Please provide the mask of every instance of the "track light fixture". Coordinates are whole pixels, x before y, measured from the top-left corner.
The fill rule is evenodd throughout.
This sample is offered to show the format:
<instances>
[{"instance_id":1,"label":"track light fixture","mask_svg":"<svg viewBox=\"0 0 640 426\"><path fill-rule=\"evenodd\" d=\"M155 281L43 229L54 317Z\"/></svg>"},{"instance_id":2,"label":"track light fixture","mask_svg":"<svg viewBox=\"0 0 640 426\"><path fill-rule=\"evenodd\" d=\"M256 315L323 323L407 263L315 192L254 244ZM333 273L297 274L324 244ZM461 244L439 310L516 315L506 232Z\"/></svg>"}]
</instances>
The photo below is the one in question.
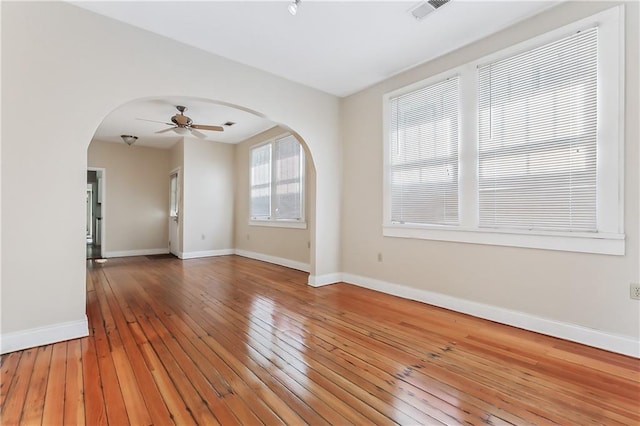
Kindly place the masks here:
<instances>
[{"instance_id":1,"label":"track light fixture","mask_svg":"<svg viewBox=\"0 0 640 426\"><path fill-rule=\"evenodd\" d=\"M127 135L121 135L121 137L126 144L130 146L134 143L135 143L138 138L137 136Z\"/></svg>"},{"instance_id":2,"label":"track light fixture","mask_svg":"<svg viewBox=\"0 0 640 426\"><path fill-rule=\"evenodd\" d=\"M291 15L295 16L297 13L298 3L299 5L300 0L294 0L288 7L288 11L289 11Z\"/></svg>"}]
</instances>

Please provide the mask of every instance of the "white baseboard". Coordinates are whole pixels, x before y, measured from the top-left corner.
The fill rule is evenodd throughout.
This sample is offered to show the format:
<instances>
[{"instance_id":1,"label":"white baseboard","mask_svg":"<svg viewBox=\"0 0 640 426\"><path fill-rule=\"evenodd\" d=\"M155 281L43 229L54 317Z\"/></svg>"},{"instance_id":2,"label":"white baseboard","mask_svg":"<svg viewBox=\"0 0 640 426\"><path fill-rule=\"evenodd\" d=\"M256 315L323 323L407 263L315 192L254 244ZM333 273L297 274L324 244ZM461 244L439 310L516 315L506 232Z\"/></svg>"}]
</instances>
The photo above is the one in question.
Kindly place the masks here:
<instances>
[{"instance_id":1,"label":"white baseboard","mask_svg":"<svg viewBox=\"0 0 640 426\"><path fill-rule=\"evenodd\" d=\"M0 335L0 354L4 354L33 347L41 346L67 340L88 336L89 332L88 327L88 321L86 317L81 320L73 321L19 331L6 333Z\"/></svg>"},{"instance_id":2,"label":"white baseboard","mask_svg":"<svg viewBox=\"0 0 640 426\"><path fill-rule=\"evenodd\" d=\"M235 254L240 256L275 264L309 273L310 267L309 263L304 263L284 258L269 255L245 250L240 249L236 249Z\"/></svg>"},{"instance_id":3,"label":"white baseboard","mask_svg":"<svg viewBox=\"0 0 640 426\"><path fill-rule=\"evenodd\" d=\"M315 287L319 287L340 282L343 281L342 273L329 273L331 274L315 275L310 275L308 281L308 285Z\"/></svg>"},{"instance_id":4,"label":"white baseboard","mask_svg":"<svg viewBox=\"0 0 640 426\"><path fill-rule=\"evenodd\" d=\"M640 341L627 336L616 335L577 325L544 318L524 313L432 292L347 273L342 273L342 281L347 283L393 295L404 298L414 300L508 325L575 342L634 357L640 358Z\"/></svg>"},{"instance_id":5,"label":"white baseboard","mask_svg":"<svg viewBox=\"0 0 640 426\"><path fill-rule=\"evenodd\" d=\"M218 256L231 255L235 253L235 249L221 249L217 250L198 251L188 252L180 252L178 256L181 259L190 259L208 257Z\"/></svg>"},{"instance_id":6,"label":"white baseboard","mask_svg":"<svg viewBox=\"0 0 640 426\"><path fill-rule=\"evenodd\" d=\"M109 258L121 257L138 256L168 254L169 252L168 248L158 248L156 249L145 249L133 250L117 251L113 251L105 252L104 257Z\"/></svg>"}]
</instances>

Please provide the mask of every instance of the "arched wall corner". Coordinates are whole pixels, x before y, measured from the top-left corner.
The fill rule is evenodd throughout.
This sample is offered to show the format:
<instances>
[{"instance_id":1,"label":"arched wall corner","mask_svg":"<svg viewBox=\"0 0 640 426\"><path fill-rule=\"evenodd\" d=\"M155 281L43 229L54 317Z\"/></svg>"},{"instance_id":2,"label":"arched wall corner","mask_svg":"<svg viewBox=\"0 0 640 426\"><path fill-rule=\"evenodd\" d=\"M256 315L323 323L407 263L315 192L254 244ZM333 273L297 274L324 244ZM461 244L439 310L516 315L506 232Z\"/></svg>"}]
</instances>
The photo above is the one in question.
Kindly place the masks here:
<instances>
[{"instance_id":1,"label":"arched wall corner","mask_svg":"<svg viewBox=\"0 0 640 426\"><path fill-rule=\"evenodd\" d=\"M339 98L95 14L64 2L10 2L1 4L3 104L12 108L2 108L2 321L0 331L3 352L29 347L86 334L85 249L83 242L87 159L87 148L94 133L106 115L116 107L132 100L169 92L188 96L222 100L260 112L275 122L284 123L303 139L312 157L317 176L312 276L330 276L340 271L341 160ZM34 266L33 247L44 253ZM46 220L43 220L43 206L47 206Z\"/></svg>"}]
</instances>

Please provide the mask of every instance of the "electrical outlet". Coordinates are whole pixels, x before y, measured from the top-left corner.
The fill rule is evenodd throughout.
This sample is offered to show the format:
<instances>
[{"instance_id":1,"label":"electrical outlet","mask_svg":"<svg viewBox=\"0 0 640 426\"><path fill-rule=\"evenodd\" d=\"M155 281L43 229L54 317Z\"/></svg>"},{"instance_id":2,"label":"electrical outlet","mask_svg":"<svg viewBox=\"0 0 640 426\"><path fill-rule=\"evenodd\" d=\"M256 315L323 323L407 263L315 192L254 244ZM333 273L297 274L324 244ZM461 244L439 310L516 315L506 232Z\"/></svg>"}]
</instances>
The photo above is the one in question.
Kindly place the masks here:
<instances>
[{"instance_id":1,"label":"electrical outlet","mask_svg":"<svg viewBox=\"0 0 640 426\"><path fill-rule=\"evenodd\" d=\"M633 299L640 300L640 284L638 283L631 283L630 286L630 297Z\"/></svg>"},{"instance_id":2,"label":"electrical outlet","mask_svg":"<svg viewBox=\"0 0 640 426\"><path fill-rule=\"evenodd\" d=\"M383 260L383 258L382 253L378 253L377 256L377 258L378 262L382 262Z\"/></svg>"}]
</instances>

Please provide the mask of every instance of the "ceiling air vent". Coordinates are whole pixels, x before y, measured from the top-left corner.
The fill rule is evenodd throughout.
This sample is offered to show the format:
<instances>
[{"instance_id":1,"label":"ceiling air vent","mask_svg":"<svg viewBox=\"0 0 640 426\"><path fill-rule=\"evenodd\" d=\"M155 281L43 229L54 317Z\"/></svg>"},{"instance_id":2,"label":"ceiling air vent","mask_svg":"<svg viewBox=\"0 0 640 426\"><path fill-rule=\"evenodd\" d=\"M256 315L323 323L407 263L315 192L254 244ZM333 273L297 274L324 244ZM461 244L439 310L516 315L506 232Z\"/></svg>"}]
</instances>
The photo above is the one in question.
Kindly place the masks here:
<instances>
[{"instance_id":1,"label":"ceiling air vent","mask_svg":"<svg viewBox=\"0 0 640 426\"><path fill-rule=\"evenodd\" d=\"M439 8L445 4L449 2L449 0L431 0L425 1L420 3L413 7L410 11L413 16L416 20L421 20L433 11Z\"/></svg>"},{"instance_id":2,"label":"ceiling air vent","mask_svg":"<svg viewBox=\"0 0 640 426\"><path fill-rule=\"evenodd\" d=\"M440 7L449 2L449 0L429 0L428 3L436 9Z\"/></svg>"}]
</instances>

